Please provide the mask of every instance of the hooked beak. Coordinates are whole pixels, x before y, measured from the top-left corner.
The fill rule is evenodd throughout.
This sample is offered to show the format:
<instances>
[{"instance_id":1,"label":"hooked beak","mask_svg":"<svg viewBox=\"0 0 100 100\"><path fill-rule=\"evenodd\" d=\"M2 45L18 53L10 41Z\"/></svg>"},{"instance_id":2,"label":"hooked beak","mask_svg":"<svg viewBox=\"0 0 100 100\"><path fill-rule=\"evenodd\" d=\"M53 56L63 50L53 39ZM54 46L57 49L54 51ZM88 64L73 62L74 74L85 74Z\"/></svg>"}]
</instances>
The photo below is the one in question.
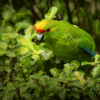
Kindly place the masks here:
<instances>
[{"instance_id":1,"label":"hooked beak","mask_svg":"<svg viewBox=\"0 0 100 100\"><path fill-rule=\"evenodd\" d=\"M40 41L42 39L43 35L43 30L42 29L38 29L36 30L37 36L37 40Z\"/></svg>"}]
</instances>

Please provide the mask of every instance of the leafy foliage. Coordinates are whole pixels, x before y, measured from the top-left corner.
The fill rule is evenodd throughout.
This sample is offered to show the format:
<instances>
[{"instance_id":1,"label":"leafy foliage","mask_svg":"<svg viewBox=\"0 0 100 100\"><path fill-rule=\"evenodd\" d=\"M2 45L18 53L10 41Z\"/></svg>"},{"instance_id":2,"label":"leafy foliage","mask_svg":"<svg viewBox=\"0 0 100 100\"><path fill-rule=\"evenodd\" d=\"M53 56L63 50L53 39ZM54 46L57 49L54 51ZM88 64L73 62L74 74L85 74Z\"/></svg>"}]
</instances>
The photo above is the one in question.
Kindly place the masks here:
<instances>
[{"instance_id":1,"label":"leafy foliage","mask_svg":"<svg viewBox=\"0 0 100 100\"><path fill-rule=\"evenodd\" d=\"M95 57L95 61L91 62L87 62L85 61L80 64L79 62L74 60L70 63L67 63L63 65L59 60L57 63L57 60L51 50L47 47L45 43L38 43L36 36L35 30L32 30L31 27L32 23L31 19L33 15L31 11L28 6L32 6L32 3L26 0L24 0L24 4L25 2L27 8L22 8L20 7L24 5L18 0L14 2L19 5L19 8L16 7L16 4L14 7L9 4L15 5L13 4L15 3L11 0L7 0L10 2L7 4L2 3L2 8L0 20L0 99L3 100L35 100L67 100L65 99L72 100L79 100L83 99L90 100L96 100L100 99L100 56L98 53ZM90 12L85 10L85 8L81 7L77 7L76 11L81 13L77 16L82 17L84 14L84 17L88 17L86 18L92 20L92 15L87 16ZM66 20L65 15L68 19L68 16L63 7L65 3L61 1L59 5L58 5L56 0L52 2L54 6L54 3L58 8L60 14L63 10L64 12L64 20ZM45 18L55 18L55 14L57 10L57 8L53 7L48 13L44 12L46 13ZM88 75L85 75L85 72L78 69L83 66L91 66L92 69ZM42 9L44 9L45 5L49 0L44 0L39 2ZM73 22L78 23L77 21L78 21L76 17L76 12L74 12L73 15ZM96 34L97 36L99 33L98 29L98 24L94 25ZM86 4L89 0L85 0ZM94 22L94 23L98 23L100 21L96 22L98 21ZM85 24L87 24L86 20L85 19ZM76 0L75 1L74 3L78 1ZM72 3L73 0L71 0Z\"/></svg>"}]
</instances>

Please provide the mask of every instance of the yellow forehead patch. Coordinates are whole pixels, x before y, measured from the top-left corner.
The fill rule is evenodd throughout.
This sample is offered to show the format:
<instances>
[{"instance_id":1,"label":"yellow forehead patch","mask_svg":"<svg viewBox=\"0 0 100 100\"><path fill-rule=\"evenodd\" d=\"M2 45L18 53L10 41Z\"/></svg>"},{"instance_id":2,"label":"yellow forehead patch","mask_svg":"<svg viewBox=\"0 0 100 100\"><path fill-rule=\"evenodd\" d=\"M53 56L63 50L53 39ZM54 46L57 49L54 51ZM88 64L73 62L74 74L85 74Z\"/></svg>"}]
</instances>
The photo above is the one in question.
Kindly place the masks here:
<instances>
[{"instance_id":1,"label":"yellow forehead patch","mask_svg":"<svg viewBox=\"0 0 100 100\"><path fill-rule=\"evenodd\" d=\"M55 27L53 27L52 29L51 27L51 31L56 31Z\"/></svg>"},{"instance_id":2,"label":"yellow forehead patch","mask_svg":"<svg viewBox=\"0 0 100 100\"><path fill-rule=\"evenodd\" d=\"M40 22L36 24L35 23L36 29L43 29L45 26L47 22L48 21L42 21Z\"/></svg>"}]
</instances>

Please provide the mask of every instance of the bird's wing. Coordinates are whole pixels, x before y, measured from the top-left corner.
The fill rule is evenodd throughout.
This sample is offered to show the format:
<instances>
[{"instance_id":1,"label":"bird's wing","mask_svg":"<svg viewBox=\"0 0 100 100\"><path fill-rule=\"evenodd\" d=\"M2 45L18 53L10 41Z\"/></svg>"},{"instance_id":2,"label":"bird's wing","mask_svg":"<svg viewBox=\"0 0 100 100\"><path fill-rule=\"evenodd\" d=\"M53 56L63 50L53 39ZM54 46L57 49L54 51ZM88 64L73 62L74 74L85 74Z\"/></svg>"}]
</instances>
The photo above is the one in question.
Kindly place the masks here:
<instances>
[{"instance_id":1,"label":"bird's wing","mask_svg":"<svg viewBox=\"0 0 100 100\"><path fill-rule=\"evenodd\" d=\"M85 47L84 43L81 43L80 41L79 46L79 47L91 54L93 56L95 56L95 53L92 51L91 50L88 46L87 48L87 44Z\"/></svg>"}]
</instances>

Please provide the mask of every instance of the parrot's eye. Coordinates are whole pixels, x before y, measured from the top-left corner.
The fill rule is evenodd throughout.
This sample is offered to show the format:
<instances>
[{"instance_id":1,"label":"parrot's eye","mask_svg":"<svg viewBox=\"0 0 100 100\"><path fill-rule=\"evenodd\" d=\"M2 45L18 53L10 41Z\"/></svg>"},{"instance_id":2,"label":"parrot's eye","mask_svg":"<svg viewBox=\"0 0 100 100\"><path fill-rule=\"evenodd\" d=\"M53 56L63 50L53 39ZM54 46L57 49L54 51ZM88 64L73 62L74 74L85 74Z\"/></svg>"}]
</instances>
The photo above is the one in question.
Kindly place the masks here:
<instances>
[{"instance_id":1,"label":"parrot's eye","mask_svg":"<svg viewBox=\"0 0 100 100\"><path fill-rule=\"evenodd\" d=\"M50 30L50 28L48 28L47 31L48 33Z\"/></svg>"}]
</instances>

